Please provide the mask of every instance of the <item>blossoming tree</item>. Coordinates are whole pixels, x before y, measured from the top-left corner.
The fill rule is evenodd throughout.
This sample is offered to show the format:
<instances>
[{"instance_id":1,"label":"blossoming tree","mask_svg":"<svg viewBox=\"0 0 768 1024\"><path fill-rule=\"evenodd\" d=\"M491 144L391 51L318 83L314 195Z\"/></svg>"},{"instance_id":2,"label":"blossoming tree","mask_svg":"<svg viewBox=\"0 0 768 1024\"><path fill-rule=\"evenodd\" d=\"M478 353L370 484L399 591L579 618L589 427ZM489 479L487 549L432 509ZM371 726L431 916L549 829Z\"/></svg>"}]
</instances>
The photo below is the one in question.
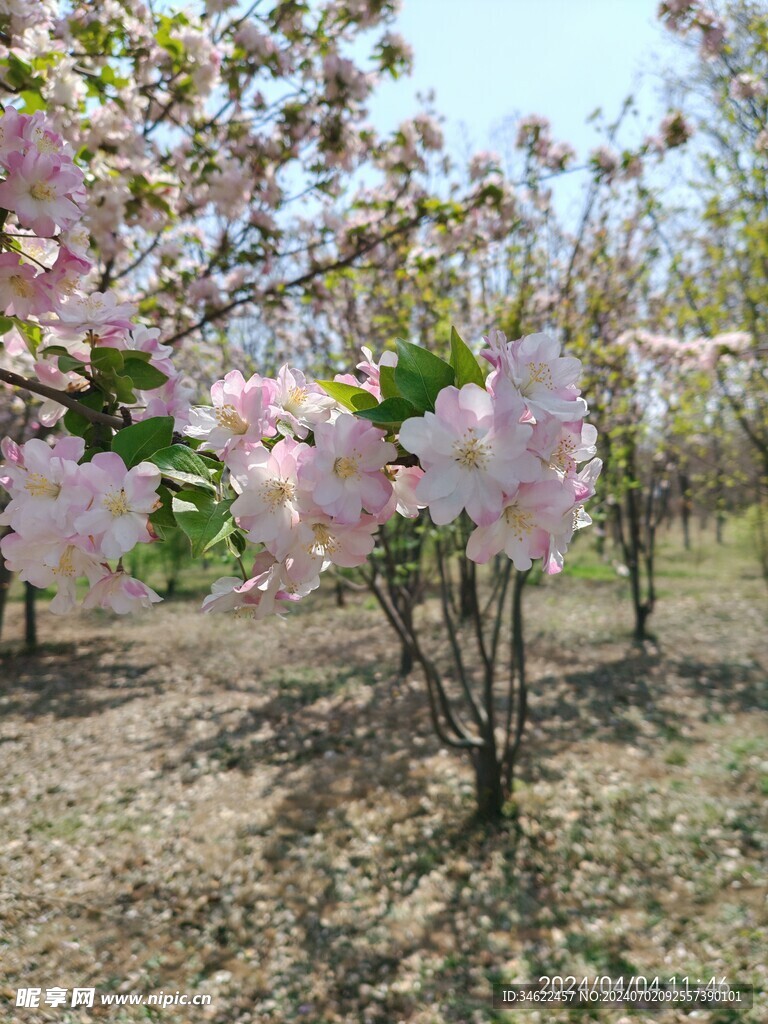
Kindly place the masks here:
<instances>
[{"instance_id":1,"label":"blossoming tree","mask_svg":"<svg viewBox=\"0 0 768 1024\"><path fill-rule=\"evenodd\" d=\"M160 543L176 529L187 535L194 555L225 543L241 573L215 582L202 610L265 617L312 592L327 567L361 565L371 553L379 526L395 515L414 516L425 506L436 524L448 524L464 511L474 524L466 556L481 564L502 551L521 569L542 557L547 572L559 571L574 529L589 522L582 505L592 495L600 465L596 458L578 467L595 452L577 384L578 360L561 357L559 344L543 335L509 342L496 331L488 335L487 373L455 331L447 361L406 341L398 342L396 357L363 363L364 380L357 385L343 379L314 382L286 364L274 378L233 370L211 386L211 404L195 407L157 330L137 323L134 309L107 291L89 293L80 287L91 262L76 230L88 200L83 174L42 112L27 116L10 107L0 119L0 161L6 173L0 187L7 273L1 382L45 399L35 416L46 427L61 423L67 432L54 440L3 441L0 481L10 497L0 523L11 528L0 544L7 565L37 587L57 586L51 609L63 613L77 605L79 580L87 584L82 606L108 608L119 615L161 600L148 585L126 573L122 560L137 544Z\"/></svg>"}]
</instances>

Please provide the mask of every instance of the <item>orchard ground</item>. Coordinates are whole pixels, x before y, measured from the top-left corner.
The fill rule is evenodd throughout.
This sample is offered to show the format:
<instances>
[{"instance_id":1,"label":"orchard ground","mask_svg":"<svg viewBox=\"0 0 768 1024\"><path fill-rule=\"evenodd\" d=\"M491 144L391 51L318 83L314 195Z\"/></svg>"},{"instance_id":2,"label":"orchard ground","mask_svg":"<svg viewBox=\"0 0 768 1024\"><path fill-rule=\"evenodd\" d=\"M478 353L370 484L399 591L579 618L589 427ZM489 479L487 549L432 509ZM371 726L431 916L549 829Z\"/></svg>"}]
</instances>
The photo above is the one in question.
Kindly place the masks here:
<instances>
[{"instance_id":1,"label":"orchard ground","mask_svg":"<svg viewBox=\"0 0 768 1024\"><path fill-rule=\"evenodd\" d=\"M473 825L473 782L469 764L440 748L431 731L421 677L397 680L399 652L380 613L363 592L336 609L332 587L309 598L283 621L247 622L198 614L199 592L221 567L187 569L173 602L122 622L104 612L64 618L39 614L40 650L32 657L21 650L23 606L17 589L9 606L0 658L0 812L4 841L0 857L0 1019L26 1024L48 1021L272 1022L433 1024L512 1020L491 1010L491 981L534 980L542 974L717 978L757 987L753 1011L696 1012L700 1021L768 1022L768 683L767 594L743 527L732 522L719 548L707 527L687 553L669 533L660 537L657 645L632 646L628 583L579 539L564 575L528 589L525 600L533 715L525 740L514 810L496 832ZM115 992L211 993L208 1008L16 1009L16 988L57 986ZM636 1019L629 1011L530 1012L514 1017L528 1022ZM690 1019L683 1010L653 1014L659 1024ZM429 600L421 614L437 623L437 607Z\"/></svg>"}]
</instances>

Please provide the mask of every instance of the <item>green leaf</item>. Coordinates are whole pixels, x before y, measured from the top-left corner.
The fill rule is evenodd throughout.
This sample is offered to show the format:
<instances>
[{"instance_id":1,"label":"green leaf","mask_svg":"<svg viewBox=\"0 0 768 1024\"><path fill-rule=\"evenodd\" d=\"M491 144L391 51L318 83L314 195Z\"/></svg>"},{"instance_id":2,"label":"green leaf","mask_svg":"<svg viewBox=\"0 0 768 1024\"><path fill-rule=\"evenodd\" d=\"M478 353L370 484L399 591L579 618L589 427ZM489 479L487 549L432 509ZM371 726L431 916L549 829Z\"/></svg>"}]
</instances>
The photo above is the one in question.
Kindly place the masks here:
<instances>
[{"instance_id":1,"label":"green leaf","mask_svg":"<svg viewBox=\"0 0 768 1024\"><path fill-rule=\"evenodd\" d=\"M63 418L64 425L69 433L81 437L86 437L91 430L93 425L90 420L73 410L68 409ZM102 411L104 406L104 396L97 390L90 393L78 393L77 400L88 408L94 410Z\"/></svg>"},{"instance_id":2,"label":"green leaf","mask_svg":"<svg viewBox=\"0 0 768 1024\"><path fill-rule=\"evenodd\" d=\"M451 347L450 364L453 368L455 373L455 384L459 389L468 383L474 383L485 389L485 380L478 360L466 344L461 338L456 330L452 326L450 343Z\"/></svg>"},{"instance_id":3,"label":"green leaf","mask_svg":"<svg viewBox=\"0 0 768 1024\"><path fill-rule=\"evenodd\" d=\"M118 431L112 442L112 450L120 454L129 469L144 460L148 459L156 452L171 445L173 433L174 422L172 417L154 417Z\"/></svg>"},{"instance_id":4,"label":"green leaf","mask_svg":"<svg viewBox=\"0 0 768 1024\"><path fill-rule=\"evenodd\" d=\"M168 379L167 375L152 365L140 359L130 356L125 359L125 373L133 382L136 387L142 390L151 390L161 387Z\"/></svg>"},{"instance_id":5,"label":"green leaf","mask_svg":"<svg viewBox=\"0 0 768 1024\"><path fill-rule=\"evenodd\" d=\"M226 538L225 542L228 549L235 558L239 558L244 554L247 544L245 538L240 531L236 530Z\"/></svg>"},{"instance_id":6,"label":"green leaf","mask_svg":"<svg viewBox=\"0 0 768 1024\"><path fill-rule=\"evenodd\" d=\"M77 372L82 372L84 369L84 363L80 360L67 353L58 357L58 369L62 372L67 372L73 370Z\"/></svg>"},{"instance_id":7,"label":"green leaf","mask_svg":"<svg viewBox=\"0 0 768 1024\"><path fill-rule=\"evenodd\" d=\"M400 394L415 406L418 412L433 411L436 398L442 389L453 384L455 378L454 369L446 362L424 349L405 341L397 340L398 362L395 368L394 379Z\"/></svg>"},{"instance_id":8,"label":"green leaf","mask_svg":"<svg viewBox=\"0 0 768 1024\"><path fill-rule=\"evenodd\" d=\"M180 483L199 486L215 491L214 485L211 481L211 472L207 462L185 445L181 444L176 444L155 452L149 460L160 469L164 477Z\"/></svg>"},{"instance_id":9,"label":"green leaf","mask_svg":"<svg viewBox=\"0 0 768 1024\"><path fill-rule=\"evenodd\" d=\"M368 420L377 425L384 426L395 425L399 426L405 419L419 415L419 410L410 402L403 398L394 397L387 399L380 404L373 408L358 411L357 415Z\"/></svg>"},{"instance_id":10,"label":"green leaf","mask_svg":"<svg viewBox=\"0 0 768 1024\"><path fill-rule=\"evenodd\" d=\"M69 354L67 349L63 346L57 345L48 345L40 353L43 358L50 358L54 356Z\"/></svg>"},{"instance_id":11,"label":"green leaf","mask_svg":"<svg viewBox=\"0 0 768 1024\"><path fill-rule=\"evenodd\" d=\"M111 373L121 371L123 367L123 355L119 350L104 346L92 347L90 360L93 367L101 373Z\"/></svg>"},{"instance_id":12,"label":"green leaf","mask_svg":"<svg viewBox=\"0 0 768 1024\"><path fill-rule=\"evenodd\" d=\"M157 490L158 495L162 503L161 506L149 515L149 519L155 531L161 539L165 539L165 535L166 531L176 528L177 524L172 509L172 495L170 491L167 487L160 485Z\"/></svg>"},{"instance_id":13,"label":"green leaf","mask_svg":"<svg viewBox=\"0 0 768 1024\"><path fill-rule=\"evenodd\" d=\"M4 335L13 328L16 324L16 322L13 318L4 316L0 316L0 335Z\"/></svg>"},{"instance_id":14,"label":"green leaf","mask_svg":"<svg viewBox=\"0 0 768 1024\"><path fill-rule=\"evenodd\" d=\"M217 502L212 495L198 491L185 491L173 497L172 508L177 523L189 538L193 557L198 557L216 543L224 539L236 530L236 524L228 511L233 499Z\"/></svg>"},{"instance_id":15,"label":"green leaf","mask_svg":"<svg viewBox=\"0 0 768 1024\"><path fill-rule=\"evenodd\" d=\"M133 389L133 382L126 376L116 375L111 382L111 389L119 402L128 405L135 403L137 399Z\"/></svg>"},{"instance_id":16,"label":"green leaf","mask_svg":"<svg viewBox=\"0 0 768 1024\"><path fill-rule=\"evenodd\" d=\"M359 387L336 381L325 381L321 380L317 382L335 401L354 412L373 407L377 404L375 397L369 392Z\"/></svg>"},{"instance_id":17,"label":"green leaf","mask_svg":"<svg viewBox=\"0 0 768 1024\"><path fill-rule=\"evenodd\" d=\"M17 320L17 327L24 337L27 343L28 348L32 355L36 355L39 346L42 340L42 330L39 325L23 321Z\"/></svg>"},{"instance_id":18,"label":"green leaf","mask_svg":"<svg viewBox=\"0 0 768 1024\"><path fill-rule=\"evenodd\" d=\"M38 111L46 108L46 102L38 91L29 89L21 91L21 97L24 102L23 113L31 115Z\"/></svg>"},{"instance_id":19,"label":"green leaf","mask_svg":"<svg viewBox=\"0 0 768 1024\"><path fill-rule=\"evenodd\" d=\"M385 365L379 367L380 388L382 397L384 399L400 397L395 381L395 367Z\"/></svg>"}]
</instances>

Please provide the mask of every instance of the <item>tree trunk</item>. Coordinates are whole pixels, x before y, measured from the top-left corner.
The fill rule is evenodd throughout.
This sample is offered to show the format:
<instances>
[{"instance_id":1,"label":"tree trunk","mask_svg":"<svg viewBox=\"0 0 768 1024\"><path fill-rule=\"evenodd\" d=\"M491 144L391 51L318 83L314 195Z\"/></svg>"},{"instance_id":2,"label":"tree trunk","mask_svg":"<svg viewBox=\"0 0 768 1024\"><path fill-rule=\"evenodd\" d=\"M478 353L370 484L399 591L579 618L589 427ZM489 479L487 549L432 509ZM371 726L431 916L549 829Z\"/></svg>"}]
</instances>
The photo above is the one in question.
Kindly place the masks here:
<instances>
[{"instance_id":1,"label":"tree trunk","mask_svg":"<svg viewBox=\"0 0 768 1024\"><path fill-rule=\"evenodd\" d=\"M2 635L2 630L4 618L4 613L8 595L12 579L12 574L0 555L0 635ZM6 530L0 530L0 540L8 531Z\"/></svg>"},{"instance_id":2,"label":"tree trunk","mask_svg":"<svg viewBox=\"0 0 768 1024\"><path fill-rule=\"evenodd\" d=\"M715 533L716 543L721 546L724 542L724 536L725 514L718 509L715 519L716 527Z\"/></svg>"},{"instance_id":3,"label":"tree trunk","mask_svg":"<svg viewBox=\"0 0 768 1024\"><path fill-rule=\"evenodd\" d=\"M37 644L36 617L36 607L35 603L36 593L36 588L26 581L25 586L25 644L27 651L32 652L36 650Z\"/></svg>"},{"instance_id":4,"label":"tree trunk","mask_svg":"<svg viewBox=\"0 0 768 1024\"><path fill-rule=\"evenodd\" d=\"M485 822L494 822L499 820L502 816L504 797L501 773L501 767L497 759L494 747L488 743L474 749L472 754L475 773L476 795L476 815L478 820Z\"/></svg>"},{"instance_id":5,"label":"tree trunk","mask_svg":"<svg viewBox=\"0 0 768 1024\"><path fill-rule=\"evenodd\" d=\"M407 678L413 670L414 664L414 660L411 648L405 642L401 642L401 654L399 670L399 677L403 679Z\"/></svg>"},{"instance_id":6,"label":"tree trunk","mask_svg":"<svg viewBox=\"0 0 768 1024\"><path fill-rule=\"evenodd\" d=\"M691 546L691 539L690 526L692 514L692 506L690 480L689 476L685 470L680 470L678 474L678 480L681 498L681 519L683 532L684 550L690 550Z\"/></svg>"}]
</instances>

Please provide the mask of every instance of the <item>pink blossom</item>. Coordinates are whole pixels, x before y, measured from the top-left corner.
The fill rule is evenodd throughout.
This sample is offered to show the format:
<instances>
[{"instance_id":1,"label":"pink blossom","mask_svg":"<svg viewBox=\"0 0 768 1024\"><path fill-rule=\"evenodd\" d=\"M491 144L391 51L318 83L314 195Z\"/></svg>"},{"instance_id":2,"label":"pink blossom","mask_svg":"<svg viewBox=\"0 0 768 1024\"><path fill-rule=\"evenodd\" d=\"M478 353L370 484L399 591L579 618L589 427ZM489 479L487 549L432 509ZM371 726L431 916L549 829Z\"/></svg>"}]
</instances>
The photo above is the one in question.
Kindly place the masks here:
<instances>
[{"instance_id":1,"label":"pink blossom","mask_svg":"<svg viewBox=\"0 0 768 1024\"><path fill-rule=\"evenodd\" d=\"M284 365L278 372L273 402L276 421L279 429L285 424L296 438L304 439L317 424L328 421L335 406L334 400L324 392L320 386L307 380L303 371Z\"/></svg>"},{"instance_id":2,"label":"pink blossom","mask_svg":"<svg viewBox=\"0 0 768 1024\"><path fill-rule=\"evenodd\" d=\"M354 524L343 524L320 512L312 514L304 513L295 532L295 539L285 559L284 578L294 584L299 585L313 579L331 563L344 567L354 567L363 564L373 549L375 542L375 534L379 525L375 517L364 515Z\"/></svg>"},{"instance_id":3,"label":"pink blossom","mask_svg":"<svg viewBox=\"0 0 768 1024\"><path fill-rule=\"evenodd\" d=\"M75 391L87 385L86 379L74 371L62 372L55 366L44 360L39 360L34 363L35 374L40 382L55 389L66 391ZM37 411L38 421L44 426L50 427L56 424L66 413L66 408L53 399L45 398Z\"/></svg>"},{"instance_id":4,"label":"pink blossom","mask_svg":"<svg viewBox=\"0 0 768 1024\"><path fill-rule=\"evenodd\" d=\"M45 283L53 299L44 312L59 306L55 297L71 295L80 286L81 280L91 269L91 262L86 258L74 252L63 243L59 247L56 259L52 267L45 275Z\"/></svg>"},{"instance_id":5,"label":"pink blossom","mask_svg":"<svg viewBox=\"0 0 768 1024\"><path fill-rule=\"evenodd\" d=\"M233 487L240 494L231 507L231 512L251 541L264 544L276 559L282 559L290 549L299 520L298 477L298 460L308 447L286 437L270 451L260 444L247 452L241 449L232 453L228 461Z\"/></svg>"},{"instance_id":6,"label":"pink blossom","mask_svg":"<svg viewBox=\"0 0 768 1024\"><path fill-rule=\"evenodd\" d=\"M135 422L149 418L163 416L172 416L174 420L174 430L181 433L189 426L191 412L190 401L194 394L194 387L178 375L175 375L159 387L150 391L136 390L136 397L140 407L131 411Z\"/></svg>"},{"instance_id":7,"label":"pink blossom","mask_svg":"<svg viewBox=\"0 0 768 1024\"><path fill-rule=\"evenodd\" d=\"M230 452L246 444L255 445L265 436L273 436L276 432L274 412L275 382L255 374L246 381L240 371L235 370L227 374L224 379L218 381L211 387L212 407L194 407L190 414L190 424L184 432L189 436L203 440L202 449L214 451L225 456Z\"/></svg>"},{"instance_id":8,"label":"pink blossom","mask_svg":"<svg viewBox=\"0 0 768 1024\"><path fill-rule=\"evenodd\" d=\"M74 527L81 534L92 537L107 558L117 558L131 550L138 543L145 543L153 540L148 528L148 516L159 504L156 490L161 478L160 472L152 463L142 462L128 471L122 459L116 452L97 453L92 460L81 467L82 480L92 496L88 509L74 519Z\"/></svg>"},{"instance_id":9,"label":"pink blossom","mask_svg":"<svg viewBox=\"0 0 768 1024\"><path fill-rule=\"evenodd\" d=\"M531 567L533 559L543 558L545 571L549 574L560 572L563 566L563 559L574 530L587 525L591 522L581 503L594 494L594 486L602 464L599 459L594 459L575 477L552 477L530 484L524 484L508 499L498 520L487 526L480 526L471 534L467 547L467 558L483 564L502 551L512 560L516 569L525 570Z\"/></svg>"},{"instance_id":10,"label":"pink blossom","mask_svg":"<svg viewBox=\"0 0 768 1024\"><path fill-rule=\"evenodd\" d=\"M385 432L348 413L341 413L333 423L319 423L315 429L315 447L307 449L302 456L300 475L302 487L307 489L313 502L325 513L346 524L357 523L363 510L376 514L385 506L392 492L391 482L382 471L383 467L397 458L397 450L394 444L385 441Z\"/></svg>"},{"instance_id":11,"label":"pink blossom","mask_svg":"<svg viewBox=\"0 0 768 1024\"><path fill-rule=\"evenodd\" d=\"M7 106L0 119L0 163L7 168L7 157L14 152L22 152L27 149L29 143L24 133L28 116L20 114L13 106Z\"/></svg>"},{"instance_id":12,"label":"pink blossom","mask_svg":"<svg viewBox=\"0 0 768 1024\"><path fill-rule=\"evenodd\" d=\"M0 253L0 306L6 316L16 316L23 320L47 311L51 308L50 298L44 283L44 274L38 274L32 264L26 263L14 252Z\"/></svg>"},{"instance_id":13,"label":"pink blossom","mask_svg":"<svg viewBox=\"0 0 768 1024\"><path fill-rule=\"evenodd\" d=\"M76 544L66 539L49 534L30 538L19 533L10 533L0 540L0 551L9 569L19 574L19 578L41 589L56 584L59 590L49 607L52 612L62 614L71 611L76 605L76 584L78 579L85 576L90 580L97 580L104 572L104 567L99 557L86 541Z\"/></svg>"},{"instance_id":14,"label":"pink blossom","mask_svg":"<svg viewBox=\"0 0 768 1024\"><path fill-rule=\"evenodd\" d=\"M395 511L405 518L416 518L424 505L420 504L416 494L418 484L424 475L424 471L419 466L406 467L392 467L393 497L379 516L379 522L386 522Z\"/></svg>"},{"instance_id":15,"label":"pink blossom","mask_svg":"<svg viewBox=\"0 0 768 1024\"><path fill-rule=\"evenodd\" d=\"M365 346L361 349L364 359L357 364L357 369L366 375L366 379L361 386L372 393L377 399L381 400L380 373L382 367L394 368L397 364L398 359L397 352L385 351L377 363L374 359L371 350Z\"/></svg>"},{"instance_id":16,"label":"pink blossom","mask_svg":"<svg viewBox=\"0 0 768 1024\"><path fill-rule=\"evenodd\" d=\"M590 161L597 171L608 179L612 177L618 169L620 165L620 157L618 153L604 145L597 148L590 153Z\"/></svg>"},{"instance_id":17,"label":"pink blossom","mask_svg":"<svg viewBox=\"0 0 768 1024\"><path fill-rule=\"evenodd\" d=\"M729 93L731 97L737 100L748 100L766 95L766 84L762 79L753 74L747 73L739 73L731 81L729 88Z\"/></svg>"},{"instance_id":18,"label":"pink blossom","mask_svg":"<svg viewBox=\"0 0 768 1024\"><path fill-rule=\"evenodd\" d=\"M522 400L503 387L503 399L497 399L474 383L458 389L452 386L444 389L438 395L434 412L406 420L401 426L400 441L406 450L418 455L425 474L416 486L415 497L428 506L432 519L438 526L450 523L464 508L477 525L488 525L496 520L501 512L505 493L513 493L521 481L532 481L541 474L539 461L525 450L533 428L518 421L525 410Z\"/></svg>"},{"instance_id":19,"label":"pink blossom","mask_svg":"<svg viewBox=\"0 0 768 1024\"><path fill-rule=\"evenodd\" d=\"M574 503L574 489L556 478L521 485L505 504L499 518L490 524L477 527L470 536L467 548L467 557L476 562L485 563L501 551L505 552L517 569L524 570L531 567L532 559L545 557L548 553L551 532L561 529L564 515L568 514Z\"/></svg>"},{"instance_id":20,"label":"pink blossom","mask_svg":"<svg viewBox=\"0 0 768 1024\"><path fill-rule=\"evenodd\" d=\"M133 327L132 318L136 313L136 307L128 303L119 303L114 292L95 292L88 295L73 295L57 304L58 320L49 323L57 332L70 337L92 332L102 338L128 331Z\"/></svg>"},{"instance_id":21,"label":"pink blossom","mask_svg":"<svg viewBox=\"0 0 768 1024\"><path fill-rule=\"evenodd\" d=\"M79 188L83 180L82 172L69 161L31 149L27 153L11 152L7 158L8 178L0 184L0 207L11 210L15 213L21 225L42 236L53 236L57 225L65 229L74 225L82 217L82 212L72 197L72 192Z\"/></svg>"},{"instance_id":22,"label":"pink blossom","mask_svg":"<svg viewBox=\"0 0 768 1024\"><path fill-rule=\"evenodd\" d=\"M319 578L312 579L302 586L284 582L282 575L283 566L265 551L254 560L251 577L245 581L236 577L224 577L215 581L210 594L203 600L202 611L217 613L234 611L237 615L257 619L265 618L275 613L277 602L297 601L319 585Z\"/></svg>"},{"instance_id":23,"label":"pink blossom","mask_svg":"<svg viewBox=\"0 0 768 1024\"><path fill-rule=\"evenodd\" d=\"M136 611L140 608L150 608L152 604L162 601L159 595L145 584L121 571L109 572L94 583L83 601L83 608L102 608L109 609L120 615Z\"/></svg>"},{"instance_id":24,"label":"pink blossom","mask_svg":"<svg viewBox=\"0 0 768 1024\"><path fill-rule=\"evenodd\" d=\"M668 149L676 148L686 143L694 133L694 128L680 111L670 111L663 119L660 125L660 132L664 145Z\"/></svg>"},{"instance_id":25,"label":"pink blossom","mask_svg":"<svg viewBox=\"0 0 768 1024\"><path fill-rule=\"evenodd\" d=\"M538 455L544 463L566 475L575 474L577 464L595 456L596 452L597 430L593 425L579 421L568 423L552 418L539 420L534 426L528 449Z\"/></svg>"},{"instance_id":26,"label":"pink blossom","mask_svg":"<svg viewBox=\"0 0 768 1024\"><path fill-rule=\"evenodd\" d=\"M521 394L533 417L552 416L570 422L580 419L587 413L587 406L576 385L582 365L576 357L560 357L560 343L543 333L526 336L514 342L507 342L502 332L494 331L485 339L490 347L482 353L495 368L488 380L489 389L494 390L499 379L504 376L511 380Z\"/></svg>"},{"instance_id":27,"label":"pink blossom","mask_svg":"<svg viewBox=\"0 0 768 1024\"><path fill-rule=\"evenodd\" d=\"M83 488L77 463L84 453L85 443L81 437L62 437L52 446L39 439L32 439L19 447L6 438L1 449L8 460L0 466L0 483L11 495L11 500L0 517L0 523L10 526L18 532L41 534L66 535L72 531L67 529L76 508L84 508L89 498L87 491Z\"/></svg>"}]
</instances>

